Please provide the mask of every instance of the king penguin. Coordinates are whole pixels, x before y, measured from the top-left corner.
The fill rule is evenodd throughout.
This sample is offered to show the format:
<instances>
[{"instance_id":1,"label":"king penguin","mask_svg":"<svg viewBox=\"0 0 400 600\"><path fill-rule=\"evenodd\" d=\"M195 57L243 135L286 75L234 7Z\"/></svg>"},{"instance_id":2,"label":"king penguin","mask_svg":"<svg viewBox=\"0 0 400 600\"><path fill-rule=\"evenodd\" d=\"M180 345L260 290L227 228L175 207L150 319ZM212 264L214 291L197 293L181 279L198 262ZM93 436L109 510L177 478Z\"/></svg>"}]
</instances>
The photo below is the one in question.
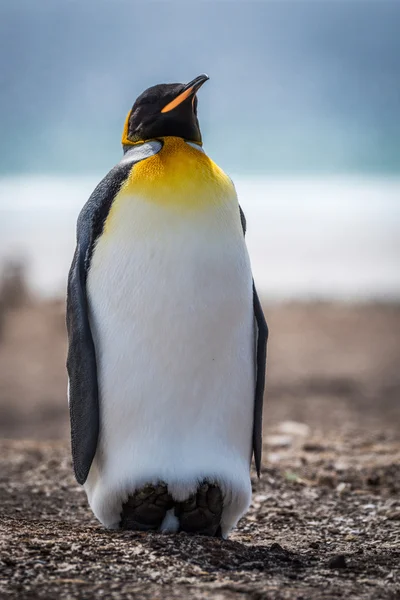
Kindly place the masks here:
<instances>
[{"instance_id":1,"label":"king penguin","mask_svg":"<svg viewBox=\"0 0 400 600\"><path fill-rule=\"evenodd\" d=\"M232 180L204 153L197 115L197 92L209 77L202 74L187 84L160 84L146 90L136 100L125 121L122 139L124 157L98 185L78 216L76 248L68 279L67 307L69 398L73 466L77 481L84 486L92 511L105 527L188 533L226 537L248 508L251 500L250 463L254 453L256 471L260 475L262 437L262 414L268 330L253 279L244 237L246 224Z\"/></svg>"}]
</instances>

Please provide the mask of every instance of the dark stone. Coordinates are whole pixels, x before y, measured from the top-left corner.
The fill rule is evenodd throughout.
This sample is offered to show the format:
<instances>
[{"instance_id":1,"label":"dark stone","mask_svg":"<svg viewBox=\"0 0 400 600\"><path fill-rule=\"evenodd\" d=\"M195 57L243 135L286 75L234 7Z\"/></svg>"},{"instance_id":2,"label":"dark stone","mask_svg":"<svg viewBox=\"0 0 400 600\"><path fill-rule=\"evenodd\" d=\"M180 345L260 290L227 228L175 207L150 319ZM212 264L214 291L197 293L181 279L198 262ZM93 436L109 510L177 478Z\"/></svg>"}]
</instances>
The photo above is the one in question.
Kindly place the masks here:
<instances>
[{"instance_id":1,"label":"dark stone","mask_svg":"<svg viewBox=\"0 0 400 600\"><path fill-rule=\"evenodd\" d=\"M346 559L344 555L340 554L335 556L330 559L328 563L328 567L334 569L342 569L347 567Z\"/></svg>"},{"instance_id":2,"label":"dark stone","mask_svg":"<svg viewBox=\"0 0 400 600\"><path fill-rule=\"evenodd\" d=\"M271 553L272 552L281 553L286 553L286 550L283 549L281 545L277 543L273 543L270 548Z\"/></svg>"}]
</instances>

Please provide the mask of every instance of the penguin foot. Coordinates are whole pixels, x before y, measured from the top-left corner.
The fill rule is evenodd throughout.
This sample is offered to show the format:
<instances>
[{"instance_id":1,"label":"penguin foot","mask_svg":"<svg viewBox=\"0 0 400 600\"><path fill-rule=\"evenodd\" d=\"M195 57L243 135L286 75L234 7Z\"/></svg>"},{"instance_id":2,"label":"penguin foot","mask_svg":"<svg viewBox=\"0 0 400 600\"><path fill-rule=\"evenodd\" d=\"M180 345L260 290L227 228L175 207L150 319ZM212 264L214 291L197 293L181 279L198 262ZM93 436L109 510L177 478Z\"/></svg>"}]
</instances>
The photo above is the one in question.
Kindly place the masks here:
<instances>
[{"instance_id":1,"label":"penguin foot","mask_svg":"<svg viewBox=\"0 0 400 600\"><path fill-rule=\"evenodd\" d=\"M144 531L158 530L162 523L166 515L167 511L174 507L174 502L168 491L166 484L162 482L156 485L149 484L138 490L132 495L128 497L128 500L123 504L120 523L121 528L126 529Z\"/></svg>"},{"instance_id":2,"label":"penguin foot","mask_svg":"<svg viewBox=\"0 0 400 600\"><path fill-rule=\"evenodd\" d=\"M198 488L196 493L183 502L175 503L175 515L179 520L180 530L189 533L194 533L200 535L221 537L221 529L220 525L223 508L223 497L220 489L217 485L204 482Z\"/></svg>"}]
</instances>

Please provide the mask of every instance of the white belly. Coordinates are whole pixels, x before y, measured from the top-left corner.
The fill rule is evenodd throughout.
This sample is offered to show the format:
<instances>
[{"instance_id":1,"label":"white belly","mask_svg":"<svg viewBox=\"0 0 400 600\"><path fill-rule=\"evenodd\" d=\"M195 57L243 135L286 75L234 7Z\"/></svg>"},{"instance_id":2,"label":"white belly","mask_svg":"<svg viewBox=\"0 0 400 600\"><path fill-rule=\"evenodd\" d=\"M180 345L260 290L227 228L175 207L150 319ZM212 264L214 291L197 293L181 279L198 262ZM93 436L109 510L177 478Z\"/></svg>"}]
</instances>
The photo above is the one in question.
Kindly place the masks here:
<instances>
[{"instance_id":1,"label":"white belly","mask_svg":"<svg viewBox=\"0 0 400 600\"><path fill-rule=\"evenodd\" d=\"M100 394L100 439L95 459L85 486L91 506L97 517L107 526L117 526L122 503L130 493L147 482L165 481L176 500L184 500L204 478L218 482L225 496L222 530L225 535L247 509L251 495L249 471L253 418L254 380L254 331L251 269L241 229L237 201L196 211L178 211L128 196L114 214L112 230L99 238L93 255L87 283L92 328L95 342Z\"/></svg>"}]
</instances>

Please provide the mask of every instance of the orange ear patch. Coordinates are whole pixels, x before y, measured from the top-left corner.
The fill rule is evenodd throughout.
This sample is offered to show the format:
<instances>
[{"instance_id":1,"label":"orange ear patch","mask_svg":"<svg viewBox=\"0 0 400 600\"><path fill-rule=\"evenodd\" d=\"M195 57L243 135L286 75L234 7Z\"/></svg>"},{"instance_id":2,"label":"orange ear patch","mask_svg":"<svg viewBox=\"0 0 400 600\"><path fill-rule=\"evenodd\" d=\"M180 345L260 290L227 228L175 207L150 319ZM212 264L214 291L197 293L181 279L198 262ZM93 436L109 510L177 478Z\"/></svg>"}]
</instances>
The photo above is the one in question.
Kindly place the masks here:
<instances>
[{"instance_id":1,"label":"orange ear patch","mask_svg":"<svg viewBox=\"0 0 400 600\"><path fill-rule=\"evenodd\" d=\"M188 98L193 91L193 87L190 87L190 88L184 91L180 94L173 100L166 105L161 111L161 113L169 112L175 108L180 104L186 99Z\"/></svg>"},{"instance_id":2,"label":"orange ear patch","mask_svg":"<svg viewBox=\"0 0 400 600\"><path fill-rule=\"evenodd\" d=\"M121 139L122 145L133 145L133 144L128 138L128 131L130 115L131 115L131 110L130 110L127 115L126 119L125 120L123 132L122 137L122 141Z\"/></svg>"}]
</instances>

